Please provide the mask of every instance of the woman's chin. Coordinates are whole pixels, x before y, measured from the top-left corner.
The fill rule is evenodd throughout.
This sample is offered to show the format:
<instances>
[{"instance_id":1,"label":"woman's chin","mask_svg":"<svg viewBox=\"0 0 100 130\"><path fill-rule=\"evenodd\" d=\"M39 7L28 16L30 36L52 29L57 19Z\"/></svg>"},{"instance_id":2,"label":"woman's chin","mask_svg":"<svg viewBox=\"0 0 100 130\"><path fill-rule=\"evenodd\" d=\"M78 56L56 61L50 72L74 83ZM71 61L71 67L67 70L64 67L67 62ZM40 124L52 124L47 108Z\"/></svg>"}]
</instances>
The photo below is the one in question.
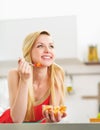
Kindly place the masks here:
<instances>
[{"instance_id":1,"label":"woman's chin","mask_svg":"<svg viewBox=\"0 0 100 130\"><path fill-rule=\"evenodd\" d=\"M41 65L44 67L48 67L52 65L52 63L46 63Z\"/></svg>"}]
</instances>

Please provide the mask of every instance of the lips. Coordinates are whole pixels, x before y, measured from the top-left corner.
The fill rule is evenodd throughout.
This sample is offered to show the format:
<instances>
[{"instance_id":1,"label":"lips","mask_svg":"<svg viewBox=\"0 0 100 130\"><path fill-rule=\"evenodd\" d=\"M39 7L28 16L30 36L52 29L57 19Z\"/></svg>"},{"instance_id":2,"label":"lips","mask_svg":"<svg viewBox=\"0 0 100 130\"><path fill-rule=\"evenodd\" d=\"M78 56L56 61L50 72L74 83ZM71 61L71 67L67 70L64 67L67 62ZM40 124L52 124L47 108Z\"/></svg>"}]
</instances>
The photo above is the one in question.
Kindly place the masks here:
<instances>
[{"instance_id":1,"label":"lips","mask_svg":"<svg viewBox=\"0 0 100 130\"><path fill-rule=\"evenodd\" d=\"M52 59L52 56L50 55L43 55L42 58L45 59Z\"/></svg>"}]
</instances>

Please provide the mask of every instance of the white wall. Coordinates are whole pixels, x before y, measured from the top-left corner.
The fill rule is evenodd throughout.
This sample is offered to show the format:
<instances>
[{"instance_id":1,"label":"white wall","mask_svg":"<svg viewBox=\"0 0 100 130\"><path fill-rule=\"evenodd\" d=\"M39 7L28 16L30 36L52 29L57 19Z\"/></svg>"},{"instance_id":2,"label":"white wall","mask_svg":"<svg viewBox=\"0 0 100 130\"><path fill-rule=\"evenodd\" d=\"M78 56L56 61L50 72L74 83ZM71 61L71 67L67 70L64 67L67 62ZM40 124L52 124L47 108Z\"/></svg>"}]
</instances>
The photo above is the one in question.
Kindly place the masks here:
<instances>
[{"instance_id":1,"label":"white wall","mask_svg":"<svg viewBox=\"0 0 100 130\"><path fill-rule=\"evenodd\" d=\"M60 16L50 17L36 18L28 19L10 20L4 20L0 22L0 36L2 36L0 39L0 43L2 46L0 49L0 60L13 60L17 59L22 56L21 51L22 53L22 45L25 37L30 33L37 31L43 30L47 30L51 34L55 45L56 55L57 58L70 58L77 57L77 17L74 15L70 15L72 16Z\"/></svg>"},{"instance_id":2,"label":"white wall","mask_svg":"<svg viewBox=\"0 0 100 130\"><path fill-rule=\"evenodd\" d=\"M64 122L75 123L89 123L89 119L92 118L96 118L98 114L98 112L99 104L97 99L84 99L81 97L86 96L98 96L98 85L100 82L100 65L87 65L83 64L80 62L70 61L66 61L66 64L62 59L62 63L58 61L56 62L58 63L64 68L66 76L65 78L65 82L66 98L67 111L68 115L64 121ZM67 88L68 86L72 86L73 90L71 93L68 93ZM67 78L70 77L71 75L71 78Z\"/></svg>"},{"instance_id":3,"label":"white wall","mask_svg":"<svg viewBox=\"0 0 100 130\"><path fill-rule=\"evenodd\" d=\"M84 60L86 57L87 50L88 44L96 44L98 45L99 53L99 58L100 56L100 36L99 38L100 30L100 17L99 13L100 11L99 0L58 0L41 0L43 1L37 0L36 1L30 0L15 0L17 1L12 0L6 1L8 0L1 0L0 3L0 19L9 19L28 18L39 17L56 16L73 15L77 15L77 25L78 29L77 34L78 32L77 41L78 39L77 46L78 46L77 55L81 60Z\"/></svg>"},{"instance_id":4,"label":"white wall","mask_svg":"<svg viewBox=\"0 0 100 130\"><path fill-rule=\"evenodd\" d=\"M76 123L87 123L91 122L88 120L91 118L96 118L98 114L98 103L97 99L82 99L82 96L97 96L98 94L98 86L97 88L98 83L100 80L100 75L79 75L81 76L76 75L78 76L73 76L73 86L74 92L75 93L71 94L66 93L66 99L67 111L68 115L65 122Z\"/></svg>"}]
</instances>

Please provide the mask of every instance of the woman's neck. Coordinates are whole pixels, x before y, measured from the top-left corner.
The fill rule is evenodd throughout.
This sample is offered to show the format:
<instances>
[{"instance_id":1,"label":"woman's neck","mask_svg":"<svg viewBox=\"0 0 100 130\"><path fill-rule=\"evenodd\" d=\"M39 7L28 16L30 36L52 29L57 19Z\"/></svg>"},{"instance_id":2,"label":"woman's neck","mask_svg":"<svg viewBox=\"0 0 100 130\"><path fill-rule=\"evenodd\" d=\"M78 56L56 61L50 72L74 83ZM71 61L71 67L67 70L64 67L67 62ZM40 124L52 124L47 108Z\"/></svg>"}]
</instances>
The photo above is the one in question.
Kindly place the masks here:
<instances>
[{"instance_id":1,"label":"woman's neck","mask_svg":"<svg viewBox=\"0 0 100 130\"><path fill-rule=\"evenodd\" d=\"M49 73L48 75L48 70L47 69L49 68L41 68L43 69L39 68L41 69L38 68L37 69L33 69L33 83L39 85L37 86L41 86L42 83L47 83L48 81Z\"/></svg>"}]
</instances>

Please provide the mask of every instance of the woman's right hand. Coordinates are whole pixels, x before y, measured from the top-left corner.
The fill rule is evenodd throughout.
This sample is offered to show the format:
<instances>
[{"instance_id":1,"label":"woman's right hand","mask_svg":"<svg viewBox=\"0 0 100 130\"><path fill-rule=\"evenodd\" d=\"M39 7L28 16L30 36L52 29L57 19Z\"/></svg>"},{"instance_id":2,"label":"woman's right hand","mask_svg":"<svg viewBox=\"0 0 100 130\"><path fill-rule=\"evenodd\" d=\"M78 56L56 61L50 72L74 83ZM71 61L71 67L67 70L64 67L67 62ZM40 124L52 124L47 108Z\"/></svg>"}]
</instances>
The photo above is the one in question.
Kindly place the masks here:
<instances>
[{"instance_id":1,"label":"woman's right hand","mask_svg":"<svg viewBox=\"0 0 100 130\"><path fill-rule=\"evenodd\" d=\"M20 58L18 61L18 70L20 77L22 81L26 81L30 78L31 74L31 67L28 62L26 62L24 58Z\"/></svg>"}]
</instances>

